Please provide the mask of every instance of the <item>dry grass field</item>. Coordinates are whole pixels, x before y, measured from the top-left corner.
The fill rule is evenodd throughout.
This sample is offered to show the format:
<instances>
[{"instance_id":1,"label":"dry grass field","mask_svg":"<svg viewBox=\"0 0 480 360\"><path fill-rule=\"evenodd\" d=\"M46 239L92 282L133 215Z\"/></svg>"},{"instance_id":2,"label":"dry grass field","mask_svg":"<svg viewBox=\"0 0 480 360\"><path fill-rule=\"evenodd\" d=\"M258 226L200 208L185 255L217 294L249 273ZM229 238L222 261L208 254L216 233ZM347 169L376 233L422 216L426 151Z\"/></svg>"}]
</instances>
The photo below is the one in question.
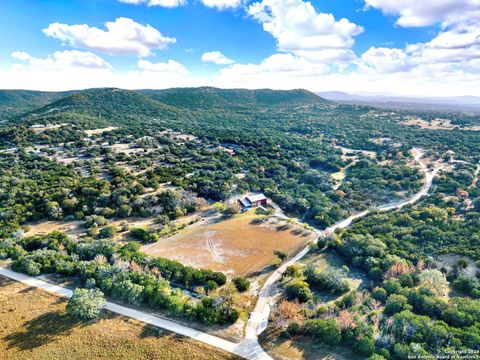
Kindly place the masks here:
<instances>
[{"instance_id":1,"label":"dry grass field","mask_svg":"<svg viewBox=\"0 0 480 360\"><path fill-rule=\"evenodd\" d=\"M279 249L286 252L290 255L294 254L308 242L314 239L314 234L295 225L291 225L284 221L271 218L264 222L258 221L265 218L250 212L238 215L230 219L198 223L170 237L161 239L156 243L144 246L141 250L151 255L174 259L191 266L222 271L229 274L246 275L254 273L275 262L276 258L272 251Z\"/></svg>"},{"instance_id":2,"label":"dry grass field","mask_svg":"<svg viewBox=\"0 0 480 360\"><path fill-rule=\"evenodd\" d=\"M216 349L183 337L144 325L136 321L106 312L100 319L91 322L81 323L74 321L65 311L67 301L37 289L30 288L22 284L0 277L0 359L7 360L66 359L70 360L109 359L166 359L170 360L179 359L236 359L236 357Z\"/></svg>"},{"instance_id":3,"label":"dry grass field","mask_svg":"<svg viewBox=\"0 0 480 360\"><path fill-rule=\"evenodd\" d=\"M278 331L272 331L268 328L260 337L260 343L268 352L274 359L288 360L286 359L307 360L360 360L361 358L345 347L337 346L331 346L298 338L294 340L279 336Z\"/></svg>"},{"instance_id":4,"label":"dry grass field","mask_svg":"<svg viewBox=\"0 0 480 360\"><path fill-rule=\"evenodd\" d=\"M83 221L52 221L42 221L31 223L27 225L28 229L29 230L25 232L25 236L31 236L51 233L51 232L55 231L59 231L63 232L72 237L76 237L86 232L87 230L83 225Z\"/></svg>"},{"instance_id":5,"label":"dry grass field","mask_svg":"<svg viewBox=\"0 0 480 360\"><path fill-rule=\"evenodd\" d=\"M447 119L436 119L429 122L420 118L411 117L402 123L410 126L418 126L423 129L436 130L452 130L456 129L463 130L476 131L480 131L480 126L461 127L457 125L451 123L451 120Z\"/></svg>"}]
</instances>

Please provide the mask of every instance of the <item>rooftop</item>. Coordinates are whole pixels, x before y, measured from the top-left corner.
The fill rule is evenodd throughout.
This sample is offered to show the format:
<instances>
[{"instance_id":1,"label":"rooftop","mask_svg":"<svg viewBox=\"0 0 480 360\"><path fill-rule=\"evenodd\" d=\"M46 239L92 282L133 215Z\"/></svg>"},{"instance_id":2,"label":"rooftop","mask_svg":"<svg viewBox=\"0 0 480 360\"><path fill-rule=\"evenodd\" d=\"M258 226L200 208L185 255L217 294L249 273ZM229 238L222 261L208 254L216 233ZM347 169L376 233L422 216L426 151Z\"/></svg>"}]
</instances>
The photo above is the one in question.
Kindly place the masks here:
<instances>
[{"instance_id":1,"label":"rooftop","mask_svg":"<svg viewBox=\"0 0 480 360\"><path fill-rule=\"evenodd\" d=\"M266 200L266 198L264 194L257 194L255 195L247 196L246 199L253 203L254 202L260 201L262 200Z\"/></svg>"}]
</instances>

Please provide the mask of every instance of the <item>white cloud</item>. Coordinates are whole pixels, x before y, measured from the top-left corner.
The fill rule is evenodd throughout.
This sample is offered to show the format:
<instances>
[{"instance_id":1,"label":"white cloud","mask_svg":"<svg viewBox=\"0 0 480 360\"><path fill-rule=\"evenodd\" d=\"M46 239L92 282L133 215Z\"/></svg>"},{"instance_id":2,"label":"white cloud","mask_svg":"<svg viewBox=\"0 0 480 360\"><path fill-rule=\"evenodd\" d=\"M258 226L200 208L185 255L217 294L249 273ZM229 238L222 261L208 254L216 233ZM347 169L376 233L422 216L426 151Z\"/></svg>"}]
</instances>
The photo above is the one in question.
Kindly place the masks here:
<instances>
[{"instance_id":1,"label":"white cloud","mask_svg":"<svg viewBox=\"0 0 480 360\"><path fill-rule=\"evenodd\" d=\"M386 72L382 73L365 66L354 69L344 69L339 71L332 66L311 62L291 54L274 54L258 64L234 64L224 68L216 76L200 77L186 71L184 66L173 60L162 63L155 63L142 60L138 61L137 68L126 73L117 72L92 53L78 51L63 51L44 58L36 58L24 52L13 53L18 62L9 69L0 72L1 88L16 88L50 90L66 90L96 87L116 87L130 89L149 88L156 89L193 86L214 86L226 88L244 87L249 88L268 88L281 89L304 88L314 91L329 91L334 90L350 92L371 92L412 96L417 95L442 96L476 94L480 86L480 73L476 72L469 72L467 68L453 69L450 64L420 64L411 69L400 72Z\"/></svg>"},{"instance_id":2,"label":"white cloud","mask_svg":"<svg viewBox=\"0 0 480 360\"><path fill-rule=\"evenodd\" d=\"M407 51L413 56L420 57L424 63L457 63L455 64L467 63L473 60L480 58L480 23L474 23L470 24L457 24L447 30L442 31L434 38L430 42L411 45L407 47Z\"/></svg>"},{"instance_id":3,"label":"white cloud","mask_svg":"<svg viewBox=\"0 0 480 360\"><path fill-rule=\"evenodd\" d=\"M360 57L365 65L378 72L398 72L407 71L416 67L420 68L424 70L431 69L446 71L473 71L480 70L478 59L480 58L480 24L456 24L438 33L430 42L412 44L408 45L403 49L371 48Z\"/></svg>"},{"instance_id":4,"label":"white cloud","mask_svg":"<svg viewBox=\"0 0 480 360\"><path fill-rule=\"evenodd\" d=\"M32 56L25 52L14 52L10 55L16 59L28 64L25 65L21 64L17 64L17 68L19 68L27 66L29 69L50 71L61 70L68 68L76 68L110 70L111 66L101 58L93 53L74 50L68 51L58 51L46 58L37 58Z\"/></svg>"},{"instance_id":5,"label":"white cloud","mask_svg":"<svg viewBox=\"0 0 480 360\"><path fill-rule=\"evenodd\" d=\"M137 61L137 67L125 73L118 72L96 55L89 52L84 52L76 50L57 52L44 58L36 58L24 52L13 52L11 56L19 61L8 69L0 72L1 88L14 88L57 91L101 87L116 87L128 89L151 88L165 88L185 86L199 86L208 84L207 80L192 76L184 66L175 60L155 63L141 59Z\"/></svg>"},{"instance_id":6,"label":"white cloud","mask_svg":"<svg viewBox=\"0 0 480 360\"><path fill-rule=\"evenodd\" d=\"M128 18L121 17L112 22L105 23L106 31L95 27L91 27L85 24L81 25L70 25L58 23L51 24L42 31L48 36L56 38L74 47L103 52L114 55L126 55L131 54L143 57L151 55L153 49L166 49L168 45L176 42L176 38L165 37L156 29L149 25L142 25Z\"/></svg>"},{"instance_id":7,"label":"white cloud","mask_svg":"<svg viewBox=\"0 0 480 360\"><path fill-rule=\"evenodd\" d=\"M365 65L372 68L377 72L384 73L389 73L405 71L412 69L415 65L414 61L403 49L381 48L372 47L362 54L361 58Z\"/></svg>"},{"instance_id":8,"label":"white cloud","mask_svg":"<svg viewBox=\"0 0 480 360\"><path fill-rule=\"evenodd\" d=\"M315 78L327 74L330 70L328 65L316 63L312 63L291 54L275 54L265 59L260 64L235 64L221 70L219 75L213 79L216 86L223 87L235 87L262 88L266 87L279 88L307 87L307 84L297 86L303 82L310 82L310 79Z\"/></svg>"},{"instance_id":9,"label":"white cloud","mask_svg":"<svg viewBox=\"0 0 480 360\"><path fill-rule=\"evenodd\" d=\"M241 87L253 89L267 87L275 89L283 89L304 88L315 92L326 91L342 91L352 93L360 93L364 92L390 94L409 96L452 96L476 94L480 85L480 74L467 72L462 70L452 71L448 68L429 66L418 66L407 71L391 73L387 72L383 73L362 67L347 71L332 71L328 67L320 68L315 68L316 64L302 63L306 60L296 59L291 62L286 58L277 58L266 60L259 64L236 64L221 70L220 74L209 82L212 86L234 88Z\"/></svg>"},{"instance_id":10,"label":"white cloud","mask_svg":"<svg viewBox=\"0 0 480 360\"><path fill-rule=\"evenodd\" d=\"M184 0L119 0L120 2L134 5L147 4L147 6L159 6L167 8L174 8L180 6L186 5L188 1Z\"/></svg>"},{"instance_id":11,"label":"white cloud","mask_svg":"<svg viewBox=\"0 0 480 360\"><path fill-rule=\"evenodd\" d=\"M179 6L183 6L187 4L187 0L117 0L123 3L131 4L136 5L145 4L150 7L153 6L159 6L169 8L174 8ZM212 8L216 8L219 10L231 9L240 7L244 2L244 0L200 0L202 4L208 7Z\"/></svg>"},{"instance_id":12,"label":"white cloud","mask_svg":"<svg viewBox=\"0 0 480 360\"><path fill-rule=\"evenodd\" d=\"M169 60L165 63L163 62L153 63L149 61L143 60L139 60L136 65L141 69L145 71L153 72L157 72L172 73L184 75L188 74L188 71L183 64L173 60Z\"/></svg>"},{"instance_id":13,"label":"white cloud","mask_svg":"<svg viewBox=\"0 0 480 360\"><path fill-rule=\"evenodd\" d=\"M243 0L201 0L202 3L206 6L212 8L216 8L220 10L223 10L229 8L236 8L243 4Z\"/></svg>"},{"instance_id":14,"label":"white cloud","mask_svg":"<svg viewBox=\"0 0 480 360\"><path fill-rule=\"evenodd\" d=\"M228 58L220 52L218 51L210 51L212 52L208 52L204 53L201 57L202 62L211 62L218 65L227 65L231 64L235 62L234 60Z\"/></svg>"},{"instance_id":15,"label":"white cloud","mask_svg":"<svg viewBox=\"0 0 480 360\"><path fill-rule=\"evenodd\" d=\"M480 19L480 0L437 0L433 1L421 0L365 0L366 6L376 8L380 10L385 14L399 16L396 23L400 26L407 27L427 26L439 22L448 24L466 20L467 19Z\"/></svg>"},{"instance_id":16,"label":"white cloud","mask_svg":"<svg viewBox=\"0 0 480 360\"><path fill-rule=\"evenodd\" d=\"M306 2L302 0L262 0L251 5L248 9L249 15L262 24L264 30L272 35L277 41L278 50L289 52L307 58L311 61L351 61L355 56L350 49L354 43L354 37L358 35L363 31L362 27L355 24L344 18L337 21L332 14L318 13L310 2Z\"/></svg>"}]
</instances>

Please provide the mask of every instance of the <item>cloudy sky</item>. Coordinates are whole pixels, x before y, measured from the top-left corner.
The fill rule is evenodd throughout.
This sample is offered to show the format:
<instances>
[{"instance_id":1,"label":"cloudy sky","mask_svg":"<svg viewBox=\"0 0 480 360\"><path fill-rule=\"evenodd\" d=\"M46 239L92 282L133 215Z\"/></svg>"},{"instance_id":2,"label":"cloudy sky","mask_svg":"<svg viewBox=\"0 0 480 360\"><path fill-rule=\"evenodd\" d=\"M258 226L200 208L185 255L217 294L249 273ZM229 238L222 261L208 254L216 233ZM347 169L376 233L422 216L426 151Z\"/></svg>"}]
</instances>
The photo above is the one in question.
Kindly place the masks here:
<instances>
[{"instance_id":1,"label":"cloudy sky","mask_svg":"<svg viewBox=\"0 0 480 360\"><path fill-rule=\"evenodd\" d=\"M480 95L480 0L277 0L0 0L0 88L15 88L49 90L79 89L92 87L155 88L202 86L290 89L304 88L314 91L344 91L354 93L375 93L426 96Z\"/></svg>"}]
</instances>

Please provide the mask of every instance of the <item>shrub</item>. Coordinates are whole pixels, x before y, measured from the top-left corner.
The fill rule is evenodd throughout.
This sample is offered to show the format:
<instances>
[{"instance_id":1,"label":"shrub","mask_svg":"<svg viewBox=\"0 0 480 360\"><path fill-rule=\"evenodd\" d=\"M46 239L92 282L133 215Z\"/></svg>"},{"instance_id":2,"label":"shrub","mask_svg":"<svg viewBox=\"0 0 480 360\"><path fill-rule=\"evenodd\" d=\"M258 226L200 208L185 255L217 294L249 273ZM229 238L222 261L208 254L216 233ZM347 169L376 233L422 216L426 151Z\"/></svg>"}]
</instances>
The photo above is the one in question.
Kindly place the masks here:
<instances>
[{"instance_id":1,"label":"shrub","mask_svg":"<svg viewBox=\"0 0 480 360\"><path fill-rule=\"evenodd\" d=\"M288 254L280 250L275 250L274 252L274 256L275 254L279 259L282 263L283 262L288 259Z\"/></svg>"},{"instance_id":2,"label":"shrub","mask_svg":"<svg viewBox=\"0 0 480 360\"><path fill-rule=\"evenodd\" d=\"M285 332L286 335L290 337L292 337L298 335L302 332L302 328L300 324L296 322L293 322L289 324Z\"/></svg>"},{"instance_id":3,"label":"shrub","mask_svg":"<svg viewBox=\"0 0 480 360\"><path fill-rule=\"evenodd\" d=\"M74 290L73 294L68 303L67 308L68 313L75 317L80 319L87 320L93 319L97 317L102 309L106 304L103 292L97 289L88 289L78 288Z\"/></svg>"},{"instance_id":4,"label":"shrub","mask_svg":"<svg viewBox=\"0 0 480 360\"><path fill-rule=\"evenodd\" d=\"M372 297L376 300L383 302L387 299L387 292L385 289L377 287L377 288L374 289L372 293Z\"/></svg>"},{"instance_id":5,"label":"shrub","mask_svg":"<svg viewBox=\"0 0 480 360\"><path fill-rule=\"evenodd\" d=\"M343 277L341 272L332 269L328 269L324 271L318 271L315 267L311 266L305 270L306 281L313 287L314 287L320 291L326 291L335 294L339 295L348 292L350 288L348 281Z\"/></svg>"},{"instance_id":6,"label":"shrub","mask_svg":"<svg viewBox=\"0 0 480 360\"><path fill-rule=\"evenodd\" d=\"M294 278L299 277L302 275L302 272L299 265L293 264L295 265L288 266L284 274L286 276Z\"/></svg>"},{"instance_id":7,"label":"shrub","mask_svg":"<svg viewBox=\"0 0 480 360\"><path fill-rule=\"evenodd\" d=\"M359 340L355 343L354 348L356 352L363 356L367 357L371 356L374 352L375 348L373 339L369 338L371 337L364 336Z\"/></svg>"},{"instance_id":8,"label":"shrub","mask_svg":"<svg viewBox=\"0 0 480 360\"><path fill-rule=\"evenodd\" d=\"M250 282L247 278L243 277L237 277L233 279L233 282L235 286L239 292L244 292L248 290L250 286Z\"/></svg>"},{"instance_id":9,"label":"shrub","mask_svg":"<svg viewBox=\"0 0 480 360\"><path fill-rule=\"evenodd\" d=\"M132 228L129 233L130 236L134 239L144 243L153 242L157 241L158 239L158 235L142 228Z\"/></svg>"},{"instance_id":10,"label":"shrub","mask_svg":"<svg viewBox=\"0 0 480 360\"><path fill-rule=\"evenodd\" d=\"M206 282L206 286L205 286L208 291L212 291L217 289L218 288L218 284L215 281L211 280L207 280Z\"/></svg>"},{"instance_id":11,"label":"shrub","mask_svg":"<svg viewBox=\"0 0 480 360\"><path fill-rule=\"evenodd\" d=\"M388 297L386 304L384 312L389 315L391 315L399 312L405 310L409 310L412 308L408 303L408 298L402 295L393 294Z\"/></svg>"},{"instance_id":12,"label":"shrub","mask_svg":"<svg viewBox=\"0 0 480 360\"><path fill-rule=\"evenodd\" d=\"M100 238L109 238L113 237L116 233L116 230L114 226L107 226L103 228L102 228L99 233L98 236Z\"/></svg>"},{"instance_id":13,"label":"shrub","mask_svg":"<svg viewBox=\"0 0 480 360\"><path fill-rule=\"evenodd\" d=\"M457 261L457 264L459 267L464 269L468 267L468 262L467 260L462 258Z\"/></svg>"},{"instance_id":14,"label":"shrub","mask_svg":"<svg viewBox=\"0 0 480 360\"><path fill-rule=\"evenodd\" d=\"M340 343L341 337L340 327L335 321L330 319L326 320L319 320L315 319L306 321L304 328L306 334L314 337L320 341L330 345L336 345Z\"/></svg>"},{"instance_id":15,"label":"shrub","mask_svg":"<svg viewBox=\"0 0 480 360\"><path fill-rule=\"evenodd\" d=\"M306 302L313 298L313 294L309 288L309 284L303 281L296 281L286 287L285 290L287 298L291 300L297 300L300 302Z\"/></svg>"}]
</instances>

